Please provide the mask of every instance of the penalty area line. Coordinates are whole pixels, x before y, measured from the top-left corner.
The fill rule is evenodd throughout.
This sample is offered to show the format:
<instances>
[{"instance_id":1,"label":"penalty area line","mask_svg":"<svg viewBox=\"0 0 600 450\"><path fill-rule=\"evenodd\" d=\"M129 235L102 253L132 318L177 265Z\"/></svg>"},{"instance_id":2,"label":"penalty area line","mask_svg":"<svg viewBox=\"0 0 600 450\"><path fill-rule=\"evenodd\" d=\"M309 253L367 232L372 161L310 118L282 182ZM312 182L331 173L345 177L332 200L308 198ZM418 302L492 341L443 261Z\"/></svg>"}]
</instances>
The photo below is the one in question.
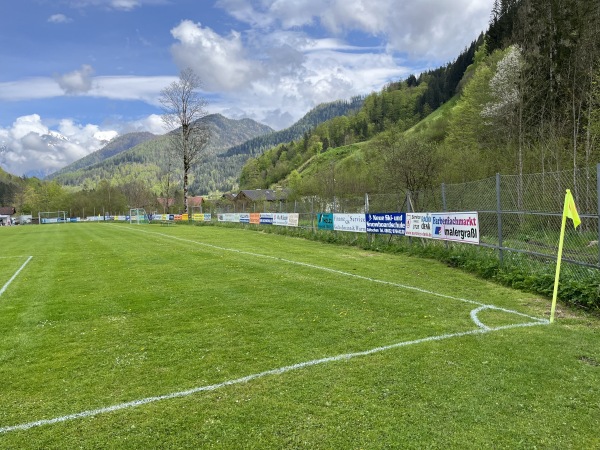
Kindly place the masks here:
<instances>
[{"instance_id":1,"label":"penalty area line","mask_svg":"<svg viewBox=\"0 0 600 450\"><path fill-rule=\"evenodd\" d=\"M22 265L5 284L0 290L0 296L3 296L2 295L13 281L25 267L30 261L32 258L32 256L29 256L25 262Z\"/></svg>"},{"instance_id":2,"label":"penalty area line","mask_svg":"<svg viewBox=\"0 0 600 450\"><path fill-rule=\"evenodd\" d=\"M186 397L202 392L208 392L233 385L246 383L253 380L273 375L279 375L289 372L323 364L348 360L406 346L472 335L484 334L497 331L520 327L543 325L547 323L535 321L493 328L488 327L462 332L439 335L377 347L368 350L337 355L303 362L257 373L211 385L202 386L186 390L158 396L149 397L106 407L61 416L50 419L46 419L10 426L0 427L0 434L16 431L24 431L32 428L74 420L87 418L103 414L137 407L154 402Z\"/></svg>"}]
</instances>

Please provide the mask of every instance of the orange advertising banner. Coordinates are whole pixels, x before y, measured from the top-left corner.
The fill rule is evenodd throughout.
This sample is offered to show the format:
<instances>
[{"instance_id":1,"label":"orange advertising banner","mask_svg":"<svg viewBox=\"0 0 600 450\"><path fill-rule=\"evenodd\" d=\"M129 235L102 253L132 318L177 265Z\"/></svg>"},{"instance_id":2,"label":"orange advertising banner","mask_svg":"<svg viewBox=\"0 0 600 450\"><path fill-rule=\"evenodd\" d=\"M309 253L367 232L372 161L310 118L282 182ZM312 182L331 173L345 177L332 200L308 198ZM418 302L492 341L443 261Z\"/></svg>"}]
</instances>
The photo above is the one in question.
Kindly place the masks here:
<instances>
[{"instance_id":1,"label":"orange advertising banner","mask_svg":"<svg viewBox=\"0 0 600 450\"><path fill-rule=\"evenodd\" d=\"M254 224L260 224L260 213L250 213L250 219L249 223Z\"/></svg>"}]
</instances>

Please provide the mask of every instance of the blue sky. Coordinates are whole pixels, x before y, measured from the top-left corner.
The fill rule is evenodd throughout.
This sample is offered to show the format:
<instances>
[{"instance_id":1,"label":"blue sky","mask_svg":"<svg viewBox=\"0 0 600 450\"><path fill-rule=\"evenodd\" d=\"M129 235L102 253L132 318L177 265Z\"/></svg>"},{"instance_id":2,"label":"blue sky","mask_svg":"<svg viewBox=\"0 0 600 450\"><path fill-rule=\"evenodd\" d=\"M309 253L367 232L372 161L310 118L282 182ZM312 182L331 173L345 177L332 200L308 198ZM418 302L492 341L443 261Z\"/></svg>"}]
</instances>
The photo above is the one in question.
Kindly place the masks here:
<instances>
[{"instance_id":1,"label":"blue sky","mask_svg":"<svg viewBox=\"0 0 600 450\"><path fill-rule=\"evenodd\" d=\"M0 167L16 175L50 173L100 148L109 138L131 131L163 132L158 99L161 90L177 77L180 70L191 66L203 80L203 94L209 102L208 112L219 112L230 118L249 117L278 129L288 127L317 104L380 90L386 83L450 62L486 28L494 0L179 0L13 0L0 3Z\"/></svg>"}]
</instances>

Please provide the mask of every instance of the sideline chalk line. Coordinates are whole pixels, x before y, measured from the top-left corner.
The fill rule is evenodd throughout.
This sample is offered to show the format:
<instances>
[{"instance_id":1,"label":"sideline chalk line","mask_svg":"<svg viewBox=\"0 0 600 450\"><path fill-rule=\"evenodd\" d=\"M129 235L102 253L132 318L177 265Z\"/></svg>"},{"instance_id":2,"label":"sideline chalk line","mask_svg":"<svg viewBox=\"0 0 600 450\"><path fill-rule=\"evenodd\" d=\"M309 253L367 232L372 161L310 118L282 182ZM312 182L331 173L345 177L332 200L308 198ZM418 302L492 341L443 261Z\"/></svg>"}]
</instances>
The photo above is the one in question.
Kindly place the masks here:
<instances>
[{"instance_id":1,"label":"sideline chalk line","mask_svg":"<svg viewBox=\"0 0 600 450\"><path fill-rule=\"evenodd\" d=\"M25 262L22 265L5 284L0 290L0 297L5 292L8 287L12 282L19 274L25 267L30 261L32 258L32 256L29 256Z\"/></svg>"},{"instance_id":2,"label":"sideline chalk line","mask_svg":"<svg viewBox=\"0 0 600 450\"><path fill-rule=\"evenodd\" d=\"M279 375L288 372L327 363L348 360L406 346L458 337L481 334L521 327L527 327L550 324L548 320L531 316L523 313L475 301L434 292L412 286L381 280L324 267L273 256L261 254L223 247L160 233L127 228L127 229L203 246L219 250L269 259L316 269L373 282L428 294L439 297L460 301L479 306L470 312L470 316L477 328L473 330L427 337L374 348L362 351L342 354L303 362L257 373L211 385L202 386L182 391L156 396L149 397L101 408L88 410L49 419L45 419L11 426L0 427L0 434L16 431L22 431L37 427L79 419L136 407L160 401L190 396L197 393L213 391L228 386L245 383L257 379L272 375ZM489 309L501 311L528 318L532 322L527 322L496 327L490 327L481 322L478 316L479 312Z\"/></svg>"},{"instance_id":3,"label":"sideline chalk line","mask_svg":"<svg viewBox=\"0 0 600 450\"><path fill-rule=\"evenodd\" d=\"M428 337L374 348L367 350L307 361L245 376L240 378L163 395L144 398L97 409L89 410L63 416L10 426L0 427L0 434L16 431L22 431L37 427L59 423L77 419L81 419L103 414L136 407L155 402L177 398L187 397L200 392L209 392L228 386L245 383L257 379L272 375L276 375L322 364L347 360L357 357L365 356L401 347L428 342L445 340L450 338L481 334L518 327L527 327L547 324L546 322L537 321L497 327L493 328L483 325L474 330ZM472 317L474 311L482 309L484 307L471 311Z\"/></svg>"},{"instance_id":4,"label":"sideline chalk line","mask_svg":"<svg viewBox=\"0 0 600 450\"><path fill-rule=\"evenodd\" d=\"M145 230L140 230L128 227L126 228L118 227L123 230L134 231L158 236L166 238L202 246L218 250L231 252L260 258L269 259L319 270L371 282L414 291L442 298L454 300L479 306L521 316L542 323L550 322L546 319L540 318L532 316L513 310L502 308L494 305L486 304L472 300L453 296L399 283L382 280L326 267L287 259L279 257L219 246L189 239L182 238L158 232L152 232Z\"/></svg>"}]
</instances>

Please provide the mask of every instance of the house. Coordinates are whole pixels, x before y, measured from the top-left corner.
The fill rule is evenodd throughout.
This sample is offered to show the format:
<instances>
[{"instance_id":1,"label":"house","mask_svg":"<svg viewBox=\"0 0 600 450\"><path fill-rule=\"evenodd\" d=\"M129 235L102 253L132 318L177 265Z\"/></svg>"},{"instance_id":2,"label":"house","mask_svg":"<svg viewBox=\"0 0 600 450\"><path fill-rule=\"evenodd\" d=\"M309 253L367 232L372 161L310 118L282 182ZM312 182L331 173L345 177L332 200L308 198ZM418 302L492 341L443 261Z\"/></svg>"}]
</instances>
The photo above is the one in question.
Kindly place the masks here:
<instances>
[{"instance_id":1,"label":"house","mask_svg":"<svg viewBox=\"0 0 600 450\"><path fill-rule=\"evenodd\" d=\"M164 210L169 210L169 208L175 204L175 199L171 197L167 198L163 197L158 197L157 200L158 204L163 207Z\"/></svg>"},{"instance_id":2,"label":"house","mask_svg":"<svg viewBox=\"0 0 600 450\"><path fill-rule=\"evenodd\" d=\"M204 200L203 197L199 196L191 196L187 198L188 204L188 208L199 208L201 207Z\"/></svg>"},{"instance_id":3,"label":"house","mask_svg":"<svg viewBox=\"0 0 600 450\"><path fill-rule=\"evenodd\" d=\"M13 207L0 207L0 225L5 225L12 224L12 216L16 213L16 209Z\"/></svg>"},{"instance_id":4,"label":"house","mask_svg":"<svg viewBox=\"0 0 600 450\"><path fill-rule=\"evenodd\" d=\"M289 194L289 190L284 190L258 189L256 190L242 190L237 194L233 200L236 206L236 210L245 212L255 208L249 206L253 205L256 206L257 203L262 203L266 202L273 203L286 200Z\"/></svg>"}]
</instances>

